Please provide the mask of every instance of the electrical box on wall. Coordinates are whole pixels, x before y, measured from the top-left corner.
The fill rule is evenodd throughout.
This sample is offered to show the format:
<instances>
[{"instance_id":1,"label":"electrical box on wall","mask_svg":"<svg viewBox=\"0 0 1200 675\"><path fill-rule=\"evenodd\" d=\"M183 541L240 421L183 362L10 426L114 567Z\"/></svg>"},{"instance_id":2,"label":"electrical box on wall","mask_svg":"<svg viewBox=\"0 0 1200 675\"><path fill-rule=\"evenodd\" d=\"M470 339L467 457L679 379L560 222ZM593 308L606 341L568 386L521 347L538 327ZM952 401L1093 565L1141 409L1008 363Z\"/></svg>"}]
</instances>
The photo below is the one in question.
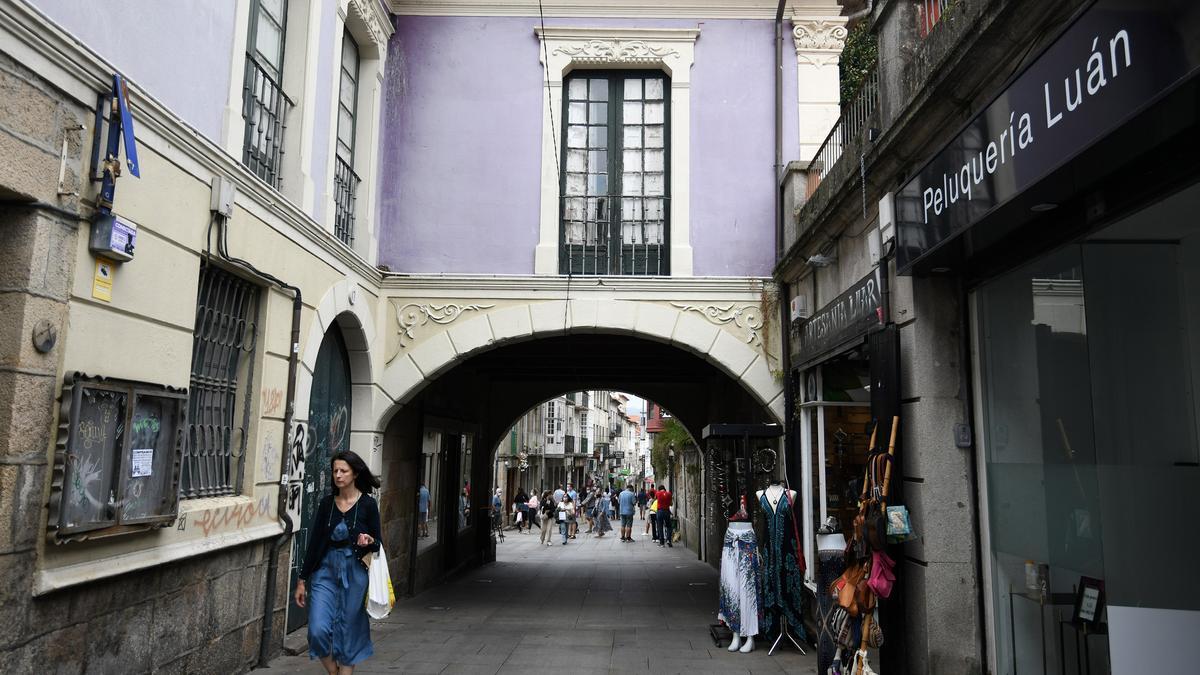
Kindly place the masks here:
<instances>
[{"instance_id":1,"label":"electrical box on wall","mask_svg":"<svg viewBox=\"0 0 1200 675\"><path fill-rule=\"evenodd\" d=\"M792 321L797 321L807 319L809 315L805 296L799 295L792 298L790 305L790 316Z\"/></svg>"},{"instance_id":2,"label":"electrical box on wall","mask_svg":"<svg viewBox=\"0 0 1200 675\"><path fill-rule=\"evenodd\" d=\"M89 244L89 250L95 255L117 262L126 262L133 259L137 235L137 225L123 220L110 213L97 215L92 223Z\"/></svg>"},{"instance_id":3,"label":"electrical box on wall","mask_svg":"<svg viewBox=\"0 0 1200 675\"><path fill-rule=\"evenodd\" d=\"M214 176L212 180L211 190L210 211L218 214L227 218L232 216L233 207L236 195L236 190L233 181L223 176Z\"/></svg>"},{"instance_id":4,"label":"electrical box on wall","mask_svg":"<svg viewBox=\"0 0 1200 675\"><path fill-rule=\"evenodd\" d=\"M884 250L888 250L894 244L895 234L895 208L894 193L888 191L880 200L878 206L879 222L878 224L880 243Z\"/></svg>"}]
</instances>

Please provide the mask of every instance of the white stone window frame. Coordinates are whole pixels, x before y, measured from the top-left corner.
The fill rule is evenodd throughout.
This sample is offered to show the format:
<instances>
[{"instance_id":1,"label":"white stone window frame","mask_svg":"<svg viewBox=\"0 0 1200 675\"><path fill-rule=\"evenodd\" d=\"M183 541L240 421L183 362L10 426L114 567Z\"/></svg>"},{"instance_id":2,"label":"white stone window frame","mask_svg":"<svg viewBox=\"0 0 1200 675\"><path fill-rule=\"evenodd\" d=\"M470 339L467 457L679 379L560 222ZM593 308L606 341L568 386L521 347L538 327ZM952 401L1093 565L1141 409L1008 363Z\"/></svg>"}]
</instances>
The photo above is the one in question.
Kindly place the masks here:
<instances>
[{"instance_id":1,"label":"white stone window frame","mask_svg":"<svg viewBox=\"0 0 1200 675\"><path fill-rule=\"evenodd\" d=\"M545 83L539 94L542 99L542 146L539 239L535 252L535 274L556 276L559 272L560 234L560 157L564 156L562 142L563 81L568 74L580 70L642 69L664 71L670 78L671 115L669 122L670 144L670 276L693 276L693 253L690 241L690 75L700 29L537 27L533 30L539 41L539 57L544 69Z\"/></svg>"},{"instance_id":2,"label":"white stone window frame","mask_svg":"<svg viewBox=\"0 0 1200 675\"><path fill-rule=\"evenodd\" d=\"M357 44L359 52L359 72L355 137L354 170L360 179L355 198L355 229L352 249L372 266L376 265L378 252L378 231L375 217L378 188L380 147L379 143L387 47L393 28L379 5L368 0L338 0L336 20L332 38L332 53L333 62L329 106L330 122L324 184L321 197L324 227L333 237L336 207L334 179L337 136L338 100L340 89L340 67L343 36L348 32Z\"/></svg>"}]
</instances>

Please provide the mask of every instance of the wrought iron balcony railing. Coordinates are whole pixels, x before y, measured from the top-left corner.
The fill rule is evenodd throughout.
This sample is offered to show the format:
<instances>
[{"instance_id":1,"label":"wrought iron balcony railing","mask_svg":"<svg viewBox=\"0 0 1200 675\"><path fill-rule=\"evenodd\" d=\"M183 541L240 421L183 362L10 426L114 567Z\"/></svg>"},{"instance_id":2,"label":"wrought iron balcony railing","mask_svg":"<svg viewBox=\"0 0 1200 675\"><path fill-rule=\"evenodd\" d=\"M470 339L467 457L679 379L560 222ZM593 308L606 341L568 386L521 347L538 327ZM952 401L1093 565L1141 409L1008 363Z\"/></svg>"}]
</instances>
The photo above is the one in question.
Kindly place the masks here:
<instances>
[{"instance_id":1,"label":"wrought iron balcony railing","mask_svg":"<svg viewBox=\"0 0 1200 675\"><path fill-rule=\"evenodd\" d=\"M606 275L669 275L668 244L669 198L664 196L623 195L619 196L563 196L561 210L562 236L560 254L560 269L563 274Z\"/></svg>"},{"instance_id":2,"label":"wrought iron balcony railing","mask_svg":"<svg viewBox=\"0 0 1200 675\"><path fill-rule=\"evenodd\" d=\"M243 158L243 164L267 183L278 189L281 184L281 163L283 152L283 139L286 126L286 117L294 103L285 95L280 84L256 60L252 55L247 55L245 76L243 88L243 116L246 122Z\"/></svg>"},{"instance_id":3,"label":"wrought iron balcony railing","mask_svg":"<svg viewBox=\"0 0 1200 675\"><path fill-rule=\"evenodd\" d=\"M822 180L832 169L841 157L845 146L859 137L877 106L879 86L878 70L872 70L852 98L841 107L841 115L813 158L820 163L819 176Z\"/></svg>"},{"instance_id":4,"label":"wrought iron balcony railing","mask_svg":"<svg viewBox=\"0 0 1200 675\"><path fill-rule=\"evenodd\" d=\"M355 233L355 204L357 188L361 180L355 173L349 163L338 155L335 159L334 189L335 205L335 216L334 227L337 238L345 244L352 247Z\"/></svg>"}]
</instances>

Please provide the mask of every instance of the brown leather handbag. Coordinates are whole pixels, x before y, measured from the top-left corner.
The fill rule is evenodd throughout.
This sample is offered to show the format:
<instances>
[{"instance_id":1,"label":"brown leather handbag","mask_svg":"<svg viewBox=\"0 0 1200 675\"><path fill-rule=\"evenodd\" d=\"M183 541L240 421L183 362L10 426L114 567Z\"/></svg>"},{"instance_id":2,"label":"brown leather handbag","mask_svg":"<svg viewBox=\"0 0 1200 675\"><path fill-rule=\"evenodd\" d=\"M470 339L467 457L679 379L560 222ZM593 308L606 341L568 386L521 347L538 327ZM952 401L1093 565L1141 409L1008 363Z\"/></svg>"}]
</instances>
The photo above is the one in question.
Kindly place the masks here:
<instances>
[{"instance_id":1,"label":"brown leather handbag","mask_svg":"<svg viewBox=\"0 0 1200 675\"><path fill-rule=\"evenodd\" d=\"M859 597L860 599L859 585L866 587L868 568L866 562L862 562L849 565L841 576L830 585L830 594L836 598L837 605L845 609L853 617L859 616L860 610Z\"/></svg>"}]
</instances>

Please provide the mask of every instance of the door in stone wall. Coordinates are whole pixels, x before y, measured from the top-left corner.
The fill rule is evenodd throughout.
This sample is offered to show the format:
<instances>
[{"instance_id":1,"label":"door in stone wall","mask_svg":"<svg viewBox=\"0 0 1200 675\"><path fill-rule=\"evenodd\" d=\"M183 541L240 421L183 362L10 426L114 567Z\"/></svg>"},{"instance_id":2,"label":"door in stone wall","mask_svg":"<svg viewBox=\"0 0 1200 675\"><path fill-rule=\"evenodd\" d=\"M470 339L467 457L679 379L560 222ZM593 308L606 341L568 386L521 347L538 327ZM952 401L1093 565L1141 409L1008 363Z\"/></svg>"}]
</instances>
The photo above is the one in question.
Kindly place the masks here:
<instances>
[{"instance_id":1,"label":"door in stone wall","mask_svg":"<svg viewBox=\"0 0 1200 675\"><path fill-rule=\"evenodd\" d=\"M308 415L310 445L304 467L301 507L294 543L290 590L294 590L308 542L308 537L320 500L332 490L331 458L337 453L349 449L351 396L349 363L344 341L335 324L326 334L319 350L314 370ZM307 624L307 611L294 603L293 593L289 593L288 633Z\"/></svg>"}]
</instances>

